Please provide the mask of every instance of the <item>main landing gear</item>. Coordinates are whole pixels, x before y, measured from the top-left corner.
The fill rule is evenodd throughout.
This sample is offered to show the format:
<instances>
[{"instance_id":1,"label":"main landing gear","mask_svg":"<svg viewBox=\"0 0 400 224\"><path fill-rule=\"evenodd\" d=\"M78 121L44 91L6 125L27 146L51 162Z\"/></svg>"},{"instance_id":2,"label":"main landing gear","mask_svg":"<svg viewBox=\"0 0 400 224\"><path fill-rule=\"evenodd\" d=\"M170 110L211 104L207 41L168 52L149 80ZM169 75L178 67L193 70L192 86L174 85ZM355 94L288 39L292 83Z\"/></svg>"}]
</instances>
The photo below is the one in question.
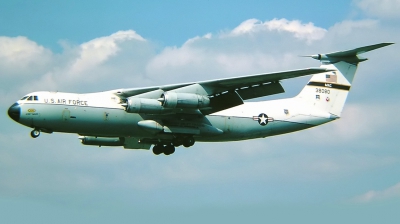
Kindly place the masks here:
<instances>
[{"instance_id":1,"label":"main landing gear","mask_svg":"<svg viewBox=\"0 0 400 224\"><path fill-rule=\"evenodd\" d=\"M153 153L156 155L160 155L158 154L164 153L165 155L169 155L174 153L175 151L175 146L171 145L164 145L166 146L160 145L155 145L153 148Z\"/></svg>"},{"instance_id":2,"label":"main landing gear","mask_svg":"<svg viewBox=\"0 0 400 224\"><path fill-rule=\"evenodd\" d=\"M30 134L32 138L36 138L40 136L40 132L41 134L40 130L36 129L32 130Z\"/></svg>"},{"instance_id":3,"label":"main landing gear","mask_svg":"<svg viewBox=\"0 0 400 224\"><path fill-rule=\"evenodd\" d=\"M193 137L187 137L185 138L175 138L172 142L172 143L164 145L162 144L156 144L153 148L153 152L155 155L159 155L162 153L164 153L166 155L170 155L174 153L175 151L175 147L178 147L182 145L185 147L190 147L194 145L195 141Z\"/></svg>"}]
</instances>

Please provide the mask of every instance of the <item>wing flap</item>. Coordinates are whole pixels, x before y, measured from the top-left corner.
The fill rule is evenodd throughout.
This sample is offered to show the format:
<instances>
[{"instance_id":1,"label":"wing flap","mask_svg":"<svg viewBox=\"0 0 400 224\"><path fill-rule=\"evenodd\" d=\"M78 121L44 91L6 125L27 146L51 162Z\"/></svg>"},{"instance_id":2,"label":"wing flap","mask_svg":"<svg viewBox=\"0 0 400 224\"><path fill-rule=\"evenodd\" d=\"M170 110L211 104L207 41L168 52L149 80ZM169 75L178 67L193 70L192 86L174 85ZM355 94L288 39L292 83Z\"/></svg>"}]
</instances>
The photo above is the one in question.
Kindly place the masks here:
<instances>
[{"instance_id":1,"label":"wing flap","mask_svg":"<svg viewBox=\"0 0 400 224\"><path fill-rule=\"evenodd\" d=\"M294 70L273 73L252 75L250 76L246 76L231 78L214 80L199 82L200 85L215 89L215 92L230 90L236 88L240 88L248 86L266 83L272 82L276 82L281 80L315 74L330 71L330 70L323 68L308 68L304 69Z\"/></svg>"},{"instance_id":2,"label":"wing flap","mask_svg":"<svg viewBox=\"0 0 400 224\"><path fill-rule=\"evenodd\" d=\"M278 81L274 83L265 84L253 86L247 88L239 89L237 92L241 97L244 100L246 100L265 96L277 94L285 92L282 86Z\"/></svg>"},{"instance_id":3,"label":"wing flap","mask_svg":"<svg viewBox=\"0 0 400 224\"><path fill-rule=\"evenodd\" d=\"M239 94L235 91L230 91L226 93L218 95L215 96L210 99L210 107L202 109L201 108L201 112L205 115L211 114L222 110L226 109L243 104L243 100Z\"/></svg>"}]
</instances>

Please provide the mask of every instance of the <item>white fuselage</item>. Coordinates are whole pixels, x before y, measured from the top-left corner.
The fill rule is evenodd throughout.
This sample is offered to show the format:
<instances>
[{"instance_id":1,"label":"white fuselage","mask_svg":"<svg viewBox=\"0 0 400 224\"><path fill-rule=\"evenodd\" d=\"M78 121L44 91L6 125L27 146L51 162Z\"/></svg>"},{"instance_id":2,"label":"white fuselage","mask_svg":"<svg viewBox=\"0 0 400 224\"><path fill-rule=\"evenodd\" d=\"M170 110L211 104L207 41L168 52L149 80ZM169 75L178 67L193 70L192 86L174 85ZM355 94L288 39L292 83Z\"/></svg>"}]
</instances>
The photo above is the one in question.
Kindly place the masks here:
<instances>
[{"instance_id":1,"label":"white fuselage","mask_svg":"<svg viewBox=\"0 0 400 224\"><path fill-rule=\"evenodd\" d=\"M82 94L54 92L37 92L29 94L37 96L37 100L21 100L17 102L21 108L19 123L34 128L39 128L45 132L53 132L76 133L80 135L102 137L134 137L139 139L144 138L162 138L166 137L165 133L155 133L138 126L138 122L146 120L154 120L161 124L185 128L195 127L200 128L199 134L194 135L197 141L231 141L265 137L301 130L315 126L334 120L337 117L332 117L329 113L316 110L305 100L297 98L258 102L248 102L238 106L209 115L180 120L167 118L169 116L127 113L121 104L120 98L109 92ZM207 130L216 129L222 131L219 135Z\"/></svg>"}]
</instances>

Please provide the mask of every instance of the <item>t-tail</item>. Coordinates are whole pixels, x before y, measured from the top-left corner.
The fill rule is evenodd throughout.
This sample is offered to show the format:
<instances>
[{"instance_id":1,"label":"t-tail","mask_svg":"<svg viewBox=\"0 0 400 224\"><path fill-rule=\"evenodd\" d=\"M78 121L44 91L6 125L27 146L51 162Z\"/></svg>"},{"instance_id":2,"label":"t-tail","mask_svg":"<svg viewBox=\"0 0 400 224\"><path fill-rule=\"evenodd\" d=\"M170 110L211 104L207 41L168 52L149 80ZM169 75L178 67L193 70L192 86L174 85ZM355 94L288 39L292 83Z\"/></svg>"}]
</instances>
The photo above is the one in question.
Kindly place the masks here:
<instances>
[{"instance_id":1,"label":"t-tail","mask_svg":"<svg viewBox=\"0 0 400 224\"><path fill-rule=\"evenodd\" d=\"M318 111L322 111L329 112L334 117L340 117L342 111L349 91L350 91L353 80L359 63L369 59L358 56L363 53L370 51L393 44L394 43L381 43L373 45L366 46L350 50L336 52L325 54L320 54L307 56L321 61L321 67L332 70L329 72L313 75L310 81L296 97L303 99L310 103L312 107Z\"/></svg>"}]
</instances>

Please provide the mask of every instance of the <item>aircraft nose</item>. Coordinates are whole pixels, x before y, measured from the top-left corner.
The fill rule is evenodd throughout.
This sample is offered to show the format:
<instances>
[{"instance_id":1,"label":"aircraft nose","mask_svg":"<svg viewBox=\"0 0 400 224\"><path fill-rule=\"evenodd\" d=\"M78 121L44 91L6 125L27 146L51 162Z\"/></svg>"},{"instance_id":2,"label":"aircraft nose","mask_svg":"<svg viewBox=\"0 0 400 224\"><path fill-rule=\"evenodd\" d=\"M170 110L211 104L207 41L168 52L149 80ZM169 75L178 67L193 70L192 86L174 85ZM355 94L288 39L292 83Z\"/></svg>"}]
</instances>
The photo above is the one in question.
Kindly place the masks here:
<instances>
[{"instance_id":1,"label":"aircraft nose","mask_svg":"<svg viewBox=\"0 0 400 224\"><path fill-rule=\"evenodd\" d=\"M8 114L10 118L11 118L15 121L18 122L20 118L21 110L20 105L18 103L14 103L8 110Z\"/></svg>"}]
</instances>

